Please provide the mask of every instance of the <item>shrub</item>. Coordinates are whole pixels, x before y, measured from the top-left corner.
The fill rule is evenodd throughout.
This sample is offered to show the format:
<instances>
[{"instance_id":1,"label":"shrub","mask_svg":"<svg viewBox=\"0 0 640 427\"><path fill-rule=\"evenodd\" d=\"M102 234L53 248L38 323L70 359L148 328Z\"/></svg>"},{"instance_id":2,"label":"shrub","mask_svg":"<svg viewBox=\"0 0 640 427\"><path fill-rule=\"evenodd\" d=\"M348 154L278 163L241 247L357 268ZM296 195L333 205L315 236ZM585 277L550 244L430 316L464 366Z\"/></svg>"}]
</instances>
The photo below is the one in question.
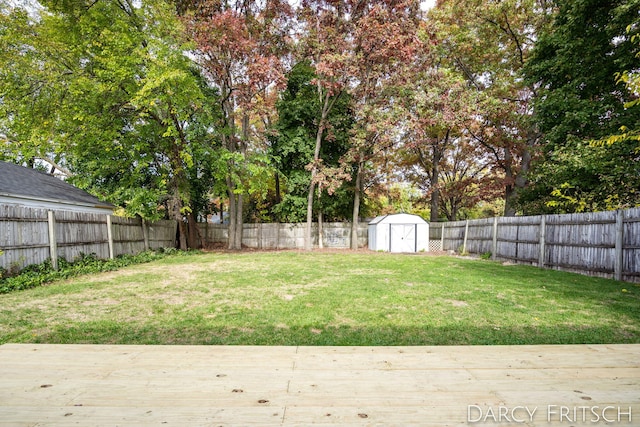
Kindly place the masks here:
<instances>
[{"instance_id":1,"label":"shrub","mask_svg":"<svg viewBox=\"0 0 640 427\"><path fill-rule=\"evenodd\" d=\"M113 259L104 260L100 259L94 254L81 254L74 262L69 262L63 258L58 258L58 270L54 270L51 261L47 260L40 264L36 264L25 267L19 274L12 277L0 277L0 294L37 287L55 280L70 278L84 274L89 274L115 270L130 265L149 262L167 257L172 255L184 253L176 250L166 250L162 251L147 251L134 255L121 255Z\"/></svg>"}]
</instances>

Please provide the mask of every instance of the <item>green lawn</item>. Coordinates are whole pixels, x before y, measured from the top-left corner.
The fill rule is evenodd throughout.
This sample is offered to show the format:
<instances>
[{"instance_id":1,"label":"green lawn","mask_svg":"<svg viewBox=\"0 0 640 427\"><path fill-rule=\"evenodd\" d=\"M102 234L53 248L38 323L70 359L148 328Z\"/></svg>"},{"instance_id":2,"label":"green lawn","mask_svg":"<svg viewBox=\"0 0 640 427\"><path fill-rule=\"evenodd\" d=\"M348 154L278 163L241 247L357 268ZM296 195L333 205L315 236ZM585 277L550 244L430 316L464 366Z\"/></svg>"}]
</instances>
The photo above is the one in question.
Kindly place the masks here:
<instances>
[{"instance_id":1,"label":"green lawn","mask_svg":"<svg viewBox=\"0 0 640 427\"><path fill-rule=\"evenodd\" d=\"M79 277L38 288L0 295L0 342L135 344L244 344L277 345L423 345L581 343L640 343L640 286L632 284L528 267L443 256L319 252L292 252L209 253L187 256L178 255L112 272Z\"/></svg>"}]
</instances>

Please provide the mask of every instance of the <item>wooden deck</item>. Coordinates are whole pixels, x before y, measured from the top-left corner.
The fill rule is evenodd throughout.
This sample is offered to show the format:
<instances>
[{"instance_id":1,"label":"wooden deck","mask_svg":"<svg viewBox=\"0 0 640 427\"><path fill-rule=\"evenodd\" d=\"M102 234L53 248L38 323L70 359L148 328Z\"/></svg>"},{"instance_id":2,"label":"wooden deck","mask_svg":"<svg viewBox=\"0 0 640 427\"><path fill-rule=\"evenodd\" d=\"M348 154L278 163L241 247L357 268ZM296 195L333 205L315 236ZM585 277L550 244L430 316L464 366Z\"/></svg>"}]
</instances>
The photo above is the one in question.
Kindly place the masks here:
<instances>
[{"instance_id":1,"label":"wooden deck","mask_svg":"<svg viewBox=\"0 0 640 427\"><path fill-rule=\"evenodd\" d=\"M236 346L127 346L9 344L0 346L0 426L115 426L166 425L189 426L269 426L348 425L404 426L521 425L529 426L640 425L640 345L520 346L452 347L258 347Z\"/></svg>"}]
</instances>

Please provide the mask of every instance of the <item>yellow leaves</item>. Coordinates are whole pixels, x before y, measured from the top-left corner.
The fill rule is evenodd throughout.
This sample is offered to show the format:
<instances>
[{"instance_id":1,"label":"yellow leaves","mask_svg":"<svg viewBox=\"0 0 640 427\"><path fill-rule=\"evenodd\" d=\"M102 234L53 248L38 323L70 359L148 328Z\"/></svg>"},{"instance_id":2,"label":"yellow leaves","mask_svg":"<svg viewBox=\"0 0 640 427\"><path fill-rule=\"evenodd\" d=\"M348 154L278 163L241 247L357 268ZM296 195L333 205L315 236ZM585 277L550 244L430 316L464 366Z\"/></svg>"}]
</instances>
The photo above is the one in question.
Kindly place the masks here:
<instances>
[{"instance_id":1,"label":"yellow leaves","mask_svg":"<svg viewBox=\"0 0 640 427\"><path fill-rule=\"evenodd\" d=\"M181 159L188 168L190 168L194 166L193 156L189 153L185 151L181 151L180 153L180 157Z\"/></svg>"},{"instance_id":2,"label":"yellow leaves","mask_svg":"<svg viewBox=\"0 0 640 427\"><path fill-rule=\"evenodd\" d=\"M631 130L625 126L621 126L619 130L620 130L621 134L611 135L603 139L597 140L592 140L589 142L591 146L600 147L605 145L609 146L627 141L637 141L638 145L636 148L636 152L640 152L640 131L635 130Z\"/></svg>"},{"instance_id":3,"label":"yellow leaves","mask_svg":"<svg viewBox=\"0 0 640 427\"><path fill-rule=\"evenodd\" d=\"M567 182L563 183L559 188L554 189L551 194L552 196L557 198L557 200L552 200L545 203L549 207L571 206L575 212L584 212L588 210L588 205L586 201L579 197L579 190L575 187Z\"/></svg>"}]
</instances>

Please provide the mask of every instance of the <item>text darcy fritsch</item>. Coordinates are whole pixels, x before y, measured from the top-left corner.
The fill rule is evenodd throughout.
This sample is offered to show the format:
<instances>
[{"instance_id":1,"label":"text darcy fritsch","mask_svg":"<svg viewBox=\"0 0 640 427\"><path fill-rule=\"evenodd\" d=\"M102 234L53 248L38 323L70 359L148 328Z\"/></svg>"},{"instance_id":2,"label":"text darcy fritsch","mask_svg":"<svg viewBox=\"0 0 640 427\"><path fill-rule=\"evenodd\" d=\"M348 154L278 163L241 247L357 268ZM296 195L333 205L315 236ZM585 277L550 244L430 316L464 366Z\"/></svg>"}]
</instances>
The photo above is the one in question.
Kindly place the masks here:
<instances>
[{"instance_id":1,"label":"text darcy fritsch","mask_svg":"<svg viewBox=\"0 0 640 427\"><path fill-rule=\"evenodd\" d=\"M632 423L632 408L619 406L572 406L548 405L544 407L513 406L515 407L499 406L495 407L489 406L467 405L467 423L527 423L532 422L536 419L544 419L550 423Z\"/></svg>"}]
</instances>

